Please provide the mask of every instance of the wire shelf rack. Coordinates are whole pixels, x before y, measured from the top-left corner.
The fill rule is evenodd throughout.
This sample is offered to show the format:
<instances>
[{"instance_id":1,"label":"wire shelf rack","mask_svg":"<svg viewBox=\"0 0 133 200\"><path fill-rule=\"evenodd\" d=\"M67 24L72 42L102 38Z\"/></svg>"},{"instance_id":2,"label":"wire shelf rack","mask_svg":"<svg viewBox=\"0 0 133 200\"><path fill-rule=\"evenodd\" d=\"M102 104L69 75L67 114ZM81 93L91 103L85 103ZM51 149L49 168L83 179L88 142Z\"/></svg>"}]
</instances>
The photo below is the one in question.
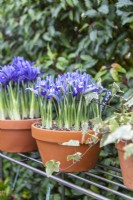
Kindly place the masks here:
<instances>
[{"instance_id":1,"label":"wire shelf rack","mask_svg":"<svg viewBox=\"0 0 133 200\"><path fill-rule=\"evenodd\" d=\"M105 194L109 193L114 194L117 198L115 199L126 200L133 200L133 191L128 190L123 184L123 181L120 169L110 166L104 165L106 164L97 163L95 169L86 172L78 173L66 173L56 174L49 177L49 179L50 179L61 184L62 188L62 200L66 200L65 195L65 189L66 187L70 188L95 200L95 199L100 200L112 200ZM16 158L14 158L14 154L2 153L1 151L0 155L1 159L6 159L23 167L33 171L33 172L41 175L42 177L47 178L47 176L44 168L40 169L40 165L41 167L43 165L41 160L39 154L35 152L24 154L20 153L16 154L18 155L16 160ZM97 193L91 190L89 186L94 186L98 188L101 192L102 193ZM74 183L80 182L85 183L85 186L82 187L82 186ZM38 168L36 168L32 165L33 163L37 163ZM108 179L108 177L113 177L113 181L112 178ZM73 184L72 179L75 180ZM103 194L103 190L104 192L105 190L104 195Z\"/></svg>"}]
</instances>

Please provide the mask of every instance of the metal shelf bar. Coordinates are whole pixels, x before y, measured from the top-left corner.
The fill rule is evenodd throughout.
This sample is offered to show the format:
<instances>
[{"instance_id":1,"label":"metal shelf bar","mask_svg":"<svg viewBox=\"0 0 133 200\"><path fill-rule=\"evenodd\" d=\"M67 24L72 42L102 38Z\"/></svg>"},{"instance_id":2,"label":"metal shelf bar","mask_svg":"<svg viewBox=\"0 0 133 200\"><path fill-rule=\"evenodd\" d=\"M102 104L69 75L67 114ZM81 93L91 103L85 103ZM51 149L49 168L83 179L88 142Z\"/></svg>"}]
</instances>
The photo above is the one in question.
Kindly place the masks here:
<instances>
[{"instance_id":1,"label":"metal shelf bar","mask_svg":"<svg viewBox=\"0 0 133 200\"><path fill-rule=\"evenodd\" d=\"M111 183L118 186L124 188L125 189L127 188L123 185L116 182L111 181L107 179L101 177L90 173L86 173L86 174L96 178L100 180L102 180L106 182ZM23 154L19 153L18 155L22 156L23 157L36 162L40 164L44 164L42 162L35 159L27 156ZM109 173L112 177L114 175L110 173ZM105 173L103 170L101 171ZM121 178L120 175L119 178Z\"/></svg>"},{"instance_id":2,"label":"metal shelf bar","mask_svg":"<svg viewBox=\"0 0 133 200\"><path fill-rule=\"evenodd\" d=\"M25 154L18 153L19 156L26 158L29 160L37 162L39 164L43 165L42 161L36 159L25 155Z\"/></svg>"},{"instance_id":3,"label":"metal shelf bar","mask_svg":"<svg viewBox=\"0 0 133 200\"><path fill-rule=\"evenodd\" d=\"M89 173L91 172L86 172L85 174L92 177L96 178L105 182L113 184L122 188L127 189L126 186L125 186L122 184L112 181L102 177L95 174Z\"/></svg>"},{"instance_id":4,"label":"metal shelf bar","mask_svg":"<svg viewBox=\"0 0 133 200\"><path fill-rule=\"evenodd\" d=\"M70 177L77 178L79 180L83 181L92 185L99 187L99 188L107 191L115 194L119 196L124 198L125 199L129 200L133 200L133 198L127 195L121 193L112 189L108 188L104 186L94 182L86 179L78 176L74 174L68 173L72 176Z\"/></svg>"},{"instance_id":5,"label":"metal shelf bar","mask_svg":"<svg viewBox=\"0 0 133 200\"><path fill-rule=\"evenodd\" d=\"M61 184L62 186L62 200L65 200L65 186L66 186L88 196L95 198L93 199L102 200L110 200L110 199L99 194L97 194L93 192L90 190L86 189L74 184L69 181L64 180L64 175L68 178L75 178L75 180L79 180L84 182L85 183L89 183L87 184L93 185L101 189L114 194L120 197L124 198L124 200L133 200L133 197L131 197L127 195L113 189L109 188L94 181L92 181L82 177L84 174L91 178L91 177L97 179L95 180L100 180L106 183L110 183L111 184L122 188L123 189L128 190L123 184L110 180L107 179L103 177L105 173L106 174L112 176L118 179L122 179L122 177L118 175L113 174L113 170L114 171L118 173L121 173L121 170L115 167L109 166L99 163L98 163L96 167L96 168L91 171L80 173L80 176L73 173L68 173L62 174L64 173L58 173L59 176L55 175L50 176L49 179L51 179ZM45 177L47 177L46 173L44 171L36 169L36 168L29 165L25 162L32 161L36 162L38 165L42 166L43 164L41 160L40 161L40 156L36 152L32 152L32 153L27 155L20 153L16 154L20 156L21 160L17 160L8 156L4 155L5 154L0 153L0 158L4 158L21 166L31 170ZM101 176L95 173L95 172L99 172L103 174ZM103 171L105 170L109 170L109 172L107 171ZM110 172L111 170L112 172L112 173Z\"/></svg>"},{"instance_id":6,"label":"metal shelf bar","mask_svg":"<svg viewBox=\"0 0 133 200\"><path fill-rule=\"evenodd\" d=\"M97 166L99 167L106 168L113 171L120 172L121 174L121 170L115 167L105 165L105 164L98 163Z\"/></svg>"},{"instance_id":7,"label":"metal shelf bar","mask_svg":"<svg viewBox=\"0 0 133 200\"><path fill-rule=\"evenodd\" d=\"M123 179L122 177L115 174L113 174L109 172L107 172L101 169L96 166L95 171L103 173L107 175L109 175L116 178L124 180Z\"/></svg>"},{"instance_id":8,"label":"metal shelf bar","mask_svg":"<svg viewBox=\"0 0 133 200\"><path fill-rule=\"evenodd\" d=\"M111 199L102 196L91 191L92 190L85 189L81 187L71 183L60 178L52 175L52 176L49 177L49 179L51 179L57 182L58 182L63 185L71 188L78 191L79 192L86 195L94 198L98 200L109 200ZM22 166L35 172L36 173L37 173L45 177L47 177L46 173L33 167L26 164L20 161L14 159L2 154L1 152L0 155L1 157L6 159L17 164Z\"/></svg>"}]
</instances>

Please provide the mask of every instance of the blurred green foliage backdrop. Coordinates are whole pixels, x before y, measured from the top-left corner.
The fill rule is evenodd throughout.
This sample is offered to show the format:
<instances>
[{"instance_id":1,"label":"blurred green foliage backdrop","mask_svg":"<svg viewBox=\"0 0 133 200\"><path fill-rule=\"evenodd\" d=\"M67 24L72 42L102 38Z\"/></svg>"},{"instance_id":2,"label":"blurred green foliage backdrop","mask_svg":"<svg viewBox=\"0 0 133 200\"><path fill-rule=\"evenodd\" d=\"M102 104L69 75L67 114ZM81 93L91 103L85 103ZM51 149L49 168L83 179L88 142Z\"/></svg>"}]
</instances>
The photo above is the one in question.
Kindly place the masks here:
<instances>
[{"instance_id":1,"label":"blurred green foliage backdrop","mask_svg":"<svg viewBox=\"0 0 133 200\"><path fill-rule=\"evenodd\" d=\"M41 66L45 72L53 73L55 72L60 72L81 68L90 72L93 76L99 68L103 65L107 66L114 62L118 63L124 67L129 68L133 66L133 0L55 0L0 0L0 65L6 64L13 58L11 57L20 55L33 61L37 61L37 64Z\"/></svg>"}]
</instances>

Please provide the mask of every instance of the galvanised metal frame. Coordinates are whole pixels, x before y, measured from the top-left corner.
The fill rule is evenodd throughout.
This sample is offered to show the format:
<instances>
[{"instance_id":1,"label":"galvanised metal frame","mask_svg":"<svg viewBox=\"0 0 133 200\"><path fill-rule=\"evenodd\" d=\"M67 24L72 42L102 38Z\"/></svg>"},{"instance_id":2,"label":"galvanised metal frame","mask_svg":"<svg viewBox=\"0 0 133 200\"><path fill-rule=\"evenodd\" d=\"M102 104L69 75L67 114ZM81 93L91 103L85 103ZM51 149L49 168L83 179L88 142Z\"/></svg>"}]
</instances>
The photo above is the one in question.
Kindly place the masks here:
<instances>
[{"instance_id":1,"label":"galvanised metal frame","mask_svg":"<svg viewBox=\"0 0 133 200\"><path fill-rule=\"evenodd\" d=\"M122 200L133 200L133 191L131 196L130 196L125 193L121 192L122 191L128 191L128 190L122 183L121 170L117 168L98 163L95 169L87 172L77 173L67 173L59 174L53 175L48 178L61 184L62 186L62 200L65 200L65 187L67 187L75 190L89 197L91 197L98 200L113 200L100 194L98 194L88 189L90 184L91 185L95 186L99 189L106 191L106 195L109 192L116 195L118 200L118 198ZM41 170L34 167L30 164L34 162L42 166L42 163L40 159L39 154L35 153L31 153L30 155L20 153L16 154L19 155L19 159L14 159L11 155L9 156L2 153L0 153L0 159L6 159L21 166L31 170L38 174L39 174L44 177L47 178L46 173L42 170ZM69 181L70 178L74 178L75 180L79 180L87 184L88 184L88 188L84 188L80 186L74 184ZM109 175L115 178L117 180L115 181L109 180L106 178L104 178L104 175ZM117 191L111 188L113 186L111 185L118 186L121 190ZM106 183L109 183L110 187L110 188L106 186ZM0 163L0 167L2 167L2 160ZM2 178L2 174L0 171L0 175ZM28 161L33 161L29 163L28 165ZM101 181L100 182L100 183L97 182ZM102 181L103 185L101 183ZM83 177L85 176L86 178Z\"/></svg>"}]
</instances>

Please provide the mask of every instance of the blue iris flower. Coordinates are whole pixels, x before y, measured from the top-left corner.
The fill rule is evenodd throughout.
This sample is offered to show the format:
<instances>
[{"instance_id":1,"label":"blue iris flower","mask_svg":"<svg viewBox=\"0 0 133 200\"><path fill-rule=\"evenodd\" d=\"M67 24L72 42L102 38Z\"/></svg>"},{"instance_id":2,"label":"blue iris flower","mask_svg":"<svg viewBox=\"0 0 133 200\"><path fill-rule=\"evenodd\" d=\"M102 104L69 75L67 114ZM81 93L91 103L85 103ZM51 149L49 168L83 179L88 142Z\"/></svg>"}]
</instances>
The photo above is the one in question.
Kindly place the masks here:
<instances>
[{"instance_id":1,"label":"blue iris flower","mask_svg":"<svg viewBox=\"0 0 133 200\"><path fill-rule=\"evenodd\" d=\"M1 67L0 74L0 83L3 85L8 85L10 81L13 82L21 83L22 82L35 81L40 74L41 74L39 68L35 67L34 68L34 63L26 60L22 57L14 57L12 61L9 65Z\"/></svg>"},{"instance_id":2,"label":"blue iris flower","mask_svg":"<svg viewBox=\"0 0 133 200\"><path fill-rule=\"evenodd\" d=\"M38 95L40 95L47 99L47 100L52 99L52 98L57 100L58 104L59 103L69 94L76 98L76 97L80 95L84 95L91 92L96 92L99 96L106 90L101 86L97 85L91 78L89 74L85 73L82 74L78 71L76 71L72 73L68 72L62 75L58 75L56 79L55 80L53 76L47 76L45 80L41 80L41 78L38 78L37 83L35 88L35 92L38 91ZM106 93L103 99L103 108L108 101L110 97L110 93L106 91Z\"/></svg>"},{"instance_id":3,"label":"blue iris flower","mask_svg":"<svg viewBox=\"0 0 133 200\"><path fill-rule=\"evenodd\" d=\"M8 84L10 80L12 80L16 81L17 77L17 73L12 65L9 64L9 65L3 67L0 71L0 82L3 84Z\"/></svg>"}]
</instances>

